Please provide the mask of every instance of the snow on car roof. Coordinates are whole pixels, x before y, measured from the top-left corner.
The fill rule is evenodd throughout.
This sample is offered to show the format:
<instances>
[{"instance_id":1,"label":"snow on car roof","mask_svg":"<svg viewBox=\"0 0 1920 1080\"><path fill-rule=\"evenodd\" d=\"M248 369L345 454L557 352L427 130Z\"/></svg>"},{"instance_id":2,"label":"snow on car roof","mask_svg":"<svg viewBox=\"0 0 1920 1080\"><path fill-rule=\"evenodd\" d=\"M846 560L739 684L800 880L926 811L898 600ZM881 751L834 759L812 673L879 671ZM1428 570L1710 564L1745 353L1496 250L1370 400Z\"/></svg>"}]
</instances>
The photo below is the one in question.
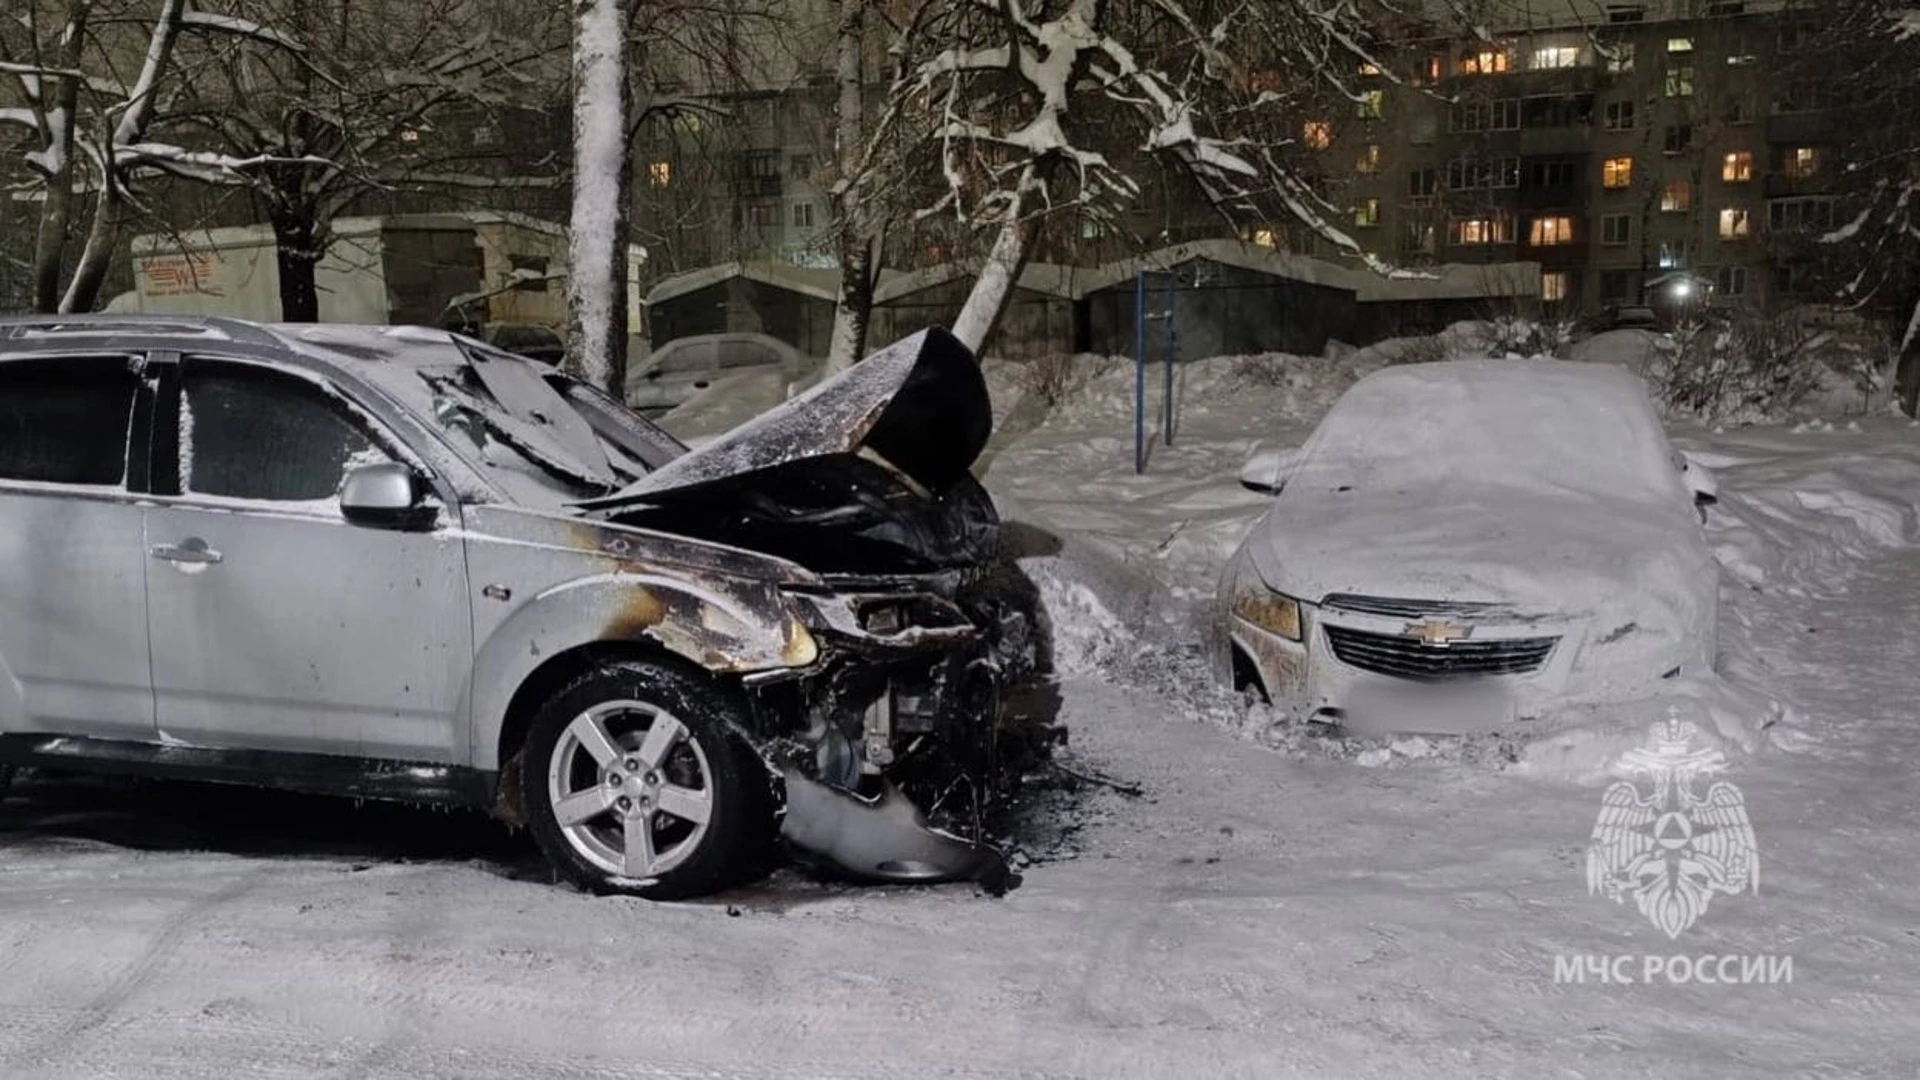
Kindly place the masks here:
<instances>
[{"instance_id":1,"label":"snow on car roof","mask_svg":"<svg viewBox=\"0 0 1920 1080\"><path fill-rule=\"evenodd\" d=\"M1637 375L1612 365L1518 359L1453 361L1391 367L1362 378L1336 403L1304 450L1289 489L1372 490L1500 484L1563 492L1666 497L1679 484L1660 422Z\"/></svg>"}]
</instances>

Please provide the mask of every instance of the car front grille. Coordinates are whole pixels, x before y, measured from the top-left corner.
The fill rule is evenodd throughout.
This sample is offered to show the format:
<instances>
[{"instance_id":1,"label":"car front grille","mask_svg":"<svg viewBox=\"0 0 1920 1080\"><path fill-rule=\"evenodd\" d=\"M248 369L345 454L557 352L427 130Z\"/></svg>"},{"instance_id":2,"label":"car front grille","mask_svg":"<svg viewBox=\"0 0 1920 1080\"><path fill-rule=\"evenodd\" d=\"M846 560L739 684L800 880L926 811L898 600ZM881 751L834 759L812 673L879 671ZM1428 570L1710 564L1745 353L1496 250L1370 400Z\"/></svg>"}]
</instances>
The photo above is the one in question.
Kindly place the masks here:
<instances>
[{"instance_id":1,"label":"car front grille","mask_svg":"<svg viewBox=\"0 0 1920 1080\"><path fill-rule=\"evenodd\" d=\"M1505 605L1481 602L1459 601L1441 601L1382 597L1345 593L1336 593L1325 596L1321 606L1356 613L1414 620L1429 618L1484 618L1507 610Z\"/></svg>"},{"instance_id":2,"label":"car front grille","mask_svg":"<svg viewBox=\"0 0 1920 1080\"><path fill-rule=\"evenodd\" d=\"M1555 637L1545 637L1453 642L1444 646L1426 645L1415 636L1377 633L1333 625L1324 626L1333 655L1342 662L1364 670L1405 679L1428 681L1529 674L1543 666L1559 639Z\"/></svg>"}]
</instances>

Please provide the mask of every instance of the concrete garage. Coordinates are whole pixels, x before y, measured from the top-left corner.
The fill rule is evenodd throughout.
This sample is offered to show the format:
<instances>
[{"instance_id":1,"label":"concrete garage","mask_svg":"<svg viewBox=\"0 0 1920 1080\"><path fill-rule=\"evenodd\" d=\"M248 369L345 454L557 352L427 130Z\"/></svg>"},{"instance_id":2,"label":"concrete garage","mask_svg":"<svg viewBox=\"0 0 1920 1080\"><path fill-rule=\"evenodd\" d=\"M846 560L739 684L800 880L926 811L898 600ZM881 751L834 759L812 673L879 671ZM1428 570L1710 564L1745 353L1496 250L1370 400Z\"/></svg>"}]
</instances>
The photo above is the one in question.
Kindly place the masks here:
<instances>
[{"instance_id":1,"label":"concrete garage","mask_svg":"<svg viewBox=\"0 0 1920 1080\"><path fill-rule=\"evenodd\" d=\"M994 351L1001 356L1020 358L1080 351L1081 331L1075 290L1076 278L1088 271L1060 265L1035 263L1024 268L1000 323ZM883 274L877 288L868 342L875 345L895 340L931 325L952 326L973 287L975 275L959 266L945 265L905 274Z\"/></svg>"},{"instance_id":2,"label":"concrete garage","mask_svg":"<svg viewBox=\"0 0 1920 1080\"><path fill-rule=\"evenodd\" d=\"M1176 358L1182 361L1216 356L1266 352L1318 355L1331 340L1352 341L1357 320L1357 285L1354 272L1329 263L1233 241L1206 241L1171 247L1083 272L1082 290L1085 330L1082 351L1131 355L1136 347L1136 277L1147 273L1147 311L1150 319L1166 312L1170 279L1175 326ZM1154 357L1162 356L1164 324L1156 320L1147 325Z\"/></svg>"},{"instance_id":3,"label":"concrete garage","mask_svg":"<svg viewBox=\"0 0 1920 1080\"><path fill-rule=\"evenodd\" d=\"M773 262L729 262L663 279L648 292L649 340L655 348L677 338L720 333L761 333L788 343L807 356L825 356L828 351L838 290L839 271L804 268Z\"/></svg>"}]
</instances>

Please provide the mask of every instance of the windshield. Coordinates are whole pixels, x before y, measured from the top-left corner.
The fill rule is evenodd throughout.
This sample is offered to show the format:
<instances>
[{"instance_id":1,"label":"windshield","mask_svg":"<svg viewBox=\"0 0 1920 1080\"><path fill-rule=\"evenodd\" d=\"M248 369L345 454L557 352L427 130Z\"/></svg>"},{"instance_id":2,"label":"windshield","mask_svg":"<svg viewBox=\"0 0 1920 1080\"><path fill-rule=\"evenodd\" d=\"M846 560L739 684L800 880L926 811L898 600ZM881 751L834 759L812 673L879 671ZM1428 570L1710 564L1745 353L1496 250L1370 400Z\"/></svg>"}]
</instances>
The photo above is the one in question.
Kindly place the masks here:
<instances>
[{"instance_id":1,"label":"windshield","mask_svg":"<svg viewBox=\"0 0 1920 1080\"><path fill-rule=\"evenodd\" d=\"M551 509L618 491L685 452L685 446L608 395L544 365L461 336L437 333L415 340L389 330L354 336L335 327L331 332L302 331L303 339L373 362L356 369L417 416L443 433L456 451L513 501Z\"/></svg>"},{"instance_id":2,"label":"windshield","mask_svg":"<svg viewBox=\"0 0 1920 1080\"><path fill-rule=\"evenodd\" d=\"M1671 500L1680 481L1656 415L1635 388L1602 372L1533 361L1526 368L1440 365L1389 371L1359 382L1326 416L1284 489L1290 494L1434 491L1489 487L1645 500Z\"/></svg>"}]
</instances>

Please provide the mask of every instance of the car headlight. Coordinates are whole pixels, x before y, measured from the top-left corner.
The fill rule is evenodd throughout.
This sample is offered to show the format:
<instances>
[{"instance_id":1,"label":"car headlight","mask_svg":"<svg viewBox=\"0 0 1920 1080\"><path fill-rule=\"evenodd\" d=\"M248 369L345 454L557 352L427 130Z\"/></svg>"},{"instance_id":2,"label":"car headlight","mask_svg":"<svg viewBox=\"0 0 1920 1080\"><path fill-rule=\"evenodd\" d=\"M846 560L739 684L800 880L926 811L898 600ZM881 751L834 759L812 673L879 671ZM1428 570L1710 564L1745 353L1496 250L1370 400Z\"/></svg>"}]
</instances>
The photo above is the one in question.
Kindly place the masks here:
<instances>
[{"instance_id":1,"label":"car headlight","mask_svg":"<svg viewBox=\"0 0 1920 1080\"><path fill-rule=\"evenodd\" d=\"M1302 640L1302 626L1300 606L1297 600L1258 585L1252 585L1239 590L1231 607L1235 616L1272 633L1296 642Z\"/></svg>"}]
</instances>

